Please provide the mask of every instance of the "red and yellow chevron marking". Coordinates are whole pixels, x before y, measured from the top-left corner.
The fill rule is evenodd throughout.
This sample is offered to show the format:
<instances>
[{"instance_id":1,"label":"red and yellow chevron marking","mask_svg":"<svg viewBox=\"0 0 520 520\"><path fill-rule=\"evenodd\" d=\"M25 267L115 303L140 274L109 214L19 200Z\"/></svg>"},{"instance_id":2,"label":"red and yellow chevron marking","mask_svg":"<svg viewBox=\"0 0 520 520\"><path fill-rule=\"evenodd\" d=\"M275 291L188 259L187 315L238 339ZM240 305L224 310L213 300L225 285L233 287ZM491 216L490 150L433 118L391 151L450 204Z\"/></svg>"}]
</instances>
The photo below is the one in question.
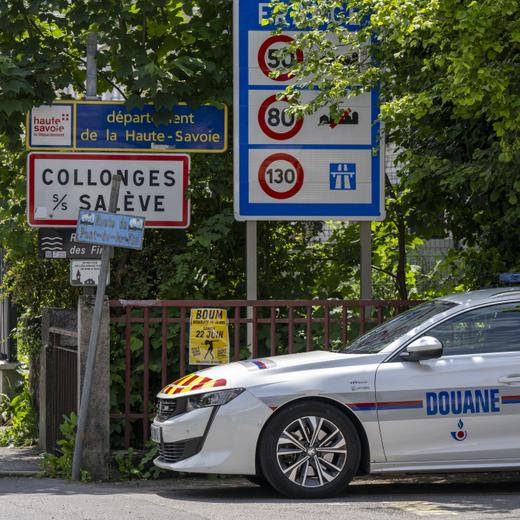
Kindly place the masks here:
<instances>
[{"instance_id":1,"label":"red and yellow chevron marking","mask_svg":"<svg viewBox=\"0 0 520 520\"><path fill-rule=\"evenodd\" d=\"M217 379L217 380L202 376L199 376L195 374L191 374L179 379L173 383L165 387L162 391L162 393L169 394L179 394L201 389L207 389L224 386L228 383L226 379Z\"/></svg>"}]
</instances>

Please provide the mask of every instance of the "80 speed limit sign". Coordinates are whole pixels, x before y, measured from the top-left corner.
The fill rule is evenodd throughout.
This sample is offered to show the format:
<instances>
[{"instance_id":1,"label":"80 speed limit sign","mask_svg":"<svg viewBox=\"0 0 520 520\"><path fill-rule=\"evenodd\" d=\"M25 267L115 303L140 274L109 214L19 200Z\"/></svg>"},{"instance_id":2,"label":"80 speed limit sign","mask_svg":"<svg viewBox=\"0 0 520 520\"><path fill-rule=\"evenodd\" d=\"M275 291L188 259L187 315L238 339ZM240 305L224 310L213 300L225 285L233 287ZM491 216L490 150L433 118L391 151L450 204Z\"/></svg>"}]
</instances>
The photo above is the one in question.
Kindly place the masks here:
<instances>
[{"instance_id":1,"label":"80 speed limit sign","mask_svg":"<svg viewBox=\"0 0 520 520\"><path fill-rule=\"evenodd\" d=\"M382 141L380 137L378 118L379 114L377 89L365 94L342 100L339 107L340 118L335 118L326 107L315 113L298 117L290 110L290 105L284 94L285 86L296 83L290 69L296 64L306 62L303 50L290 48L299 32L291 25L292 17L288 17L281 33L272 33L277 27L269 24L273 14L268 2L256 0L235 0L234 50L235 84L234 120L235 136L234 159L235 217L239 220L322 220L330 218L338 219L375 220L384 218ZM302 103L309 103L316 95L316 89L310 88L300 92ZM347 30L357 30L348 25Z\"/></svg>"},{"instance_id":2,"label":"80 speed limit sign","mask_svg":"<svg viewBox=\"0 0 520 520\"><path fill-rule=\"evenodd\" d=\"M276 140L286 140L296 136L303 126L304 118L296 118L295 114L290 114L288 108L289 106L285 97L278 101L276 93L265 99L259 108L258 113L258 122L261 130L266 136Z\"/></svg>"}]
</instances>

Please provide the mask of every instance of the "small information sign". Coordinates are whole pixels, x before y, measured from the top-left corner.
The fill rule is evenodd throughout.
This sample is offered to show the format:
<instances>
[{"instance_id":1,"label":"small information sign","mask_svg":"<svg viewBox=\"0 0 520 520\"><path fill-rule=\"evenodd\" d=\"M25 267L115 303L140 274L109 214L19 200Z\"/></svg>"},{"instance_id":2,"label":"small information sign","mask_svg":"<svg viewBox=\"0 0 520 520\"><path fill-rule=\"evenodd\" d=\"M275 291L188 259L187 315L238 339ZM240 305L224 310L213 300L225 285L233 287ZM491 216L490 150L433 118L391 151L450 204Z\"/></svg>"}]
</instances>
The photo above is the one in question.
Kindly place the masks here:
<instances>
[{"instance_id":1,"label":"small information sign","mask_svg":"<svg viewBox=\"0 0 520 520\"><path fill-rule=\"evenodd\" d=\"M77 241L94 244L135 249L142 249L145 219L141 217L116 213L110 213L86 210L80 210L76 232Z\"/></svg>"},{"instance_id":2,"label":"small information sign","mask_svg":"<svg viewBox=\"0 0 520 520\"><path fill-rule=\"evenodd\" d=\"M229 351L230 349L227 316L227 310L223 309L207 308L191 309L190 322L189 353L189 365L213 365L229 363Z\"/></svg>"},{"instance_id":3,"label":"small information sign","mask_svg":"<svg viewBox=\"0 0 520 520\"><path fill-rule=\"evenodd\" d=\"M103 249L101 245L79 243L76 239L76 233L74 229L39 228L38 233L39 257L47 259L100 259Z\"/></svg>"},{"instance_id":4,"label":"small information sign","mask_svg":"<svg viewBox=\"0 0 520 520\"><path fill-rule=\"evenodd\" d=\"M71 260L70 265L70 282L72 286L86 287L98 285L101 262L100 260ZM109 282L109 270L107 273L107 285Z\"/></svg>"}]
</instances>

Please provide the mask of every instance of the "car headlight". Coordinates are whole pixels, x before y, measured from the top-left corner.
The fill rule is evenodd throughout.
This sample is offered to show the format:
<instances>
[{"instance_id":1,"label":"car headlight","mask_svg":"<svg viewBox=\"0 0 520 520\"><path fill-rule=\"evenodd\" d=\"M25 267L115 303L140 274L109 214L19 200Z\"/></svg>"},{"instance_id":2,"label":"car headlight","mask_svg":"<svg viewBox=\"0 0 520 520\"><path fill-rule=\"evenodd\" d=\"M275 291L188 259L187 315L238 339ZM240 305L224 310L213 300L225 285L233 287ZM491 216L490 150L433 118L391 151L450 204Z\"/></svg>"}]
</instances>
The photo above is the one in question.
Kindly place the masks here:
<instances>
[{"instance_id":1,"label":"car headlight","mask_svg":"<svg viewBox=\"0 0 520 520\"><path fill-rule=\"evenodd\" d=\"M221 390L199 394L194 396L188 397L186 411L189 411L200 408L219 406L226 404L239 395L246 389L243 388L233 389Z\"/></svg>"}]
</instances>

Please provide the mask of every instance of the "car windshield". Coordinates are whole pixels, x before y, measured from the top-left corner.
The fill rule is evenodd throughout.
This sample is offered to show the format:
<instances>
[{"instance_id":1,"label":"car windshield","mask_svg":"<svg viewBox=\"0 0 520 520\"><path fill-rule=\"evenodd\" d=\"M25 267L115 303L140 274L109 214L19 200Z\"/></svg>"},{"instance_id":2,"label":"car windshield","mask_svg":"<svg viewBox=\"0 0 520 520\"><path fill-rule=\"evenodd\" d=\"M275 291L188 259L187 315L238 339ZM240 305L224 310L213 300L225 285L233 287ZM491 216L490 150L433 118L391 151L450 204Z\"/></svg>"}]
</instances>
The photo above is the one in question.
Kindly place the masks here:
<instances>
[{"instance_id":1,"label":"car windshield","mask_svg":"<svg viewBox=\"0 0 520 520\"><path fill-rule=\"evenodd\" d=\"M352 354L366 354L377 353L381 351L391 343L417 326L429 318L446 311L457 304L445 301L434 300L415 307L404 312L392 319L378 326L367 333L359 337L342 350L343 353Z\"/></svg>"}]
</instances>

